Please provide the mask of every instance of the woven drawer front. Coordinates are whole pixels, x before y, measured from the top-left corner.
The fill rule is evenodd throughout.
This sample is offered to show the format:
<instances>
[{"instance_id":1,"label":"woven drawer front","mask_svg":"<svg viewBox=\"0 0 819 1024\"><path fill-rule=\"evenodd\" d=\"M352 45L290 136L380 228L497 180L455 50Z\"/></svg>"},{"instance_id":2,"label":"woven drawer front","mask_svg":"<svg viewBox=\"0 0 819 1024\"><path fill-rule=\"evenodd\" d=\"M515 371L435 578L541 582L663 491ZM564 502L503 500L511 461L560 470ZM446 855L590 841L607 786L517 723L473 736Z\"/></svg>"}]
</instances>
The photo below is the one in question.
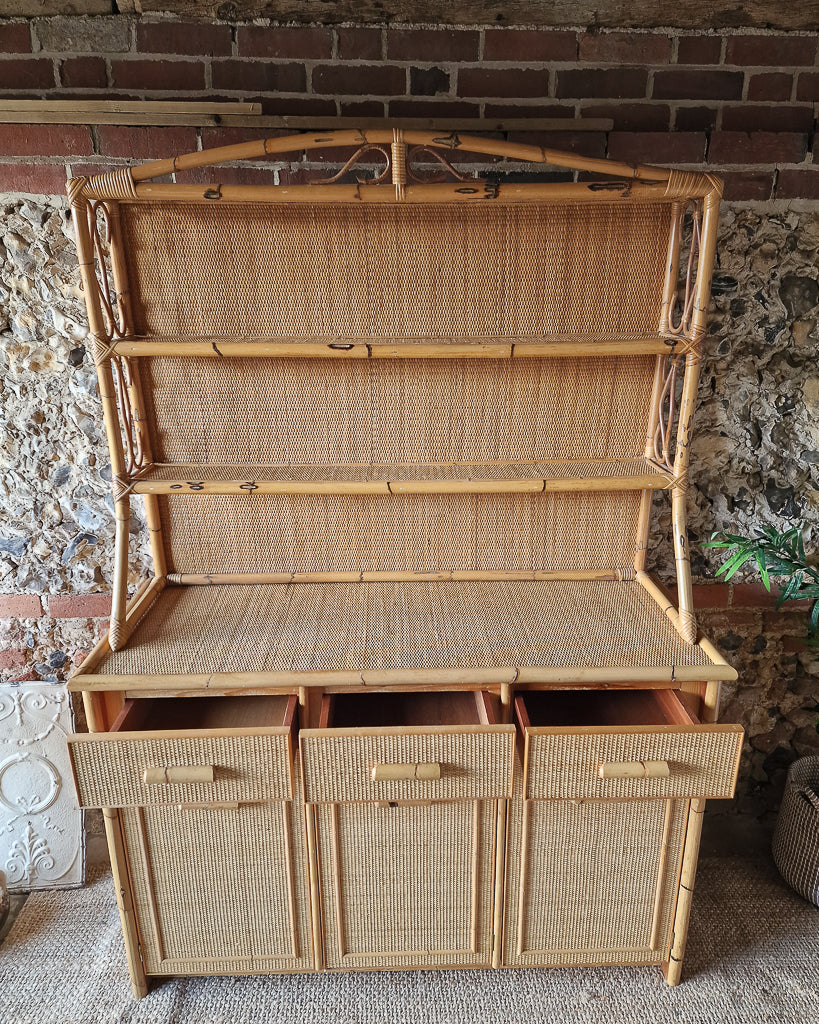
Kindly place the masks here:
<instances>
[{"instance_id":1,"label":"woven drawer front","mask_svg":"<svg viewBox=\"0 0 819 1024\"><path fill-rule=\"evenodd\" d=\"M277 734L272 732L249 735L174 736L150 738L113 734L73 736L69 742L81 807L114 807L213 802L245 802L290 799L293 793L288 730L279 729ZM142 778L147 767L214 766L213 783L176 783L146 784Z\"/></svg>"},{"instance_id":2,"label":"woven drawer front","mask_svg":"<svg viewBox=\"0 0 819 1024\"><path fill-rule=\"evenodd\" d=\"M306 802L391 801L414 800L486 799L507 798L511 793L514 726L460 727L457 732L437 727L423 729L359 729L353 733L341 730L301 730L301 740ZM376 764L440 764L440 778L373 781L372 772Z\"/></svg>"},{"instance_id":3,"label":"woven drawer front","mask_svg":"<svg viewBox=\"0 0 819 1024\"><path fill-rule=\"evenodd\" d=\"M707 727L637 727L626 730L598 729L576 729L530 730L527 739L525 771L525 797L532 799L586 798L618 799L692 797L728 798L733 795L743 733L740 726ZM669 776L654 778L600 778L600 764L665 760L669 767Z\"/></svg>"}]
</instances>

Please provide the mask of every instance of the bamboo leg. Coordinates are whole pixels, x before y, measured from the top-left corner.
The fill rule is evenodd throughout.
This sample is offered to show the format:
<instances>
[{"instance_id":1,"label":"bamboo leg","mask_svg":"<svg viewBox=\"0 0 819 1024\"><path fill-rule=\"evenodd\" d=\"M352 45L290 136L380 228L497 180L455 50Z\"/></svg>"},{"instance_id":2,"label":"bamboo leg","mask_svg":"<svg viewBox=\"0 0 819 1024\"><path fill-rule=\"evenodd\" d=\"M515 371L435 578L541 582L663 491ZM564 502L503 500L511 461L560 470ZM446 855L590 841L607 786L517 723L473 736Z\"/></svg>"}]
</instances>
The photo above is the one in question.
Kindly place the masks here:
<instances>
[{"instance_id":1,"label":"bamboo leg","mask_svg":"<svg viewBox=\"0 0 819 1024\"><path fill-rule=\"evenodd\" d=\"M117 902L125 945L128 966L134 997L140 999L148 993L148 982L141 956L141 946L127 867L127 856L121 827L120 812L113 808L104 808L103 812Z\"/></svg>"},{"instance_id":2,"label":"bamboo leg","mask_svg":"<svg viewBox=\"0 0 819 1024\"><path fill-rule=\"evenodd\" d=\"M497 968L501 966L503 961L503 930L504 916L507 833L507 818L509 801L499 799L496 803L497 813L495 861L494 890L492 968Z\"/></svg>"},{"instance_id":3,"label":"bamboo leg","mask_svg":"<svg viewBox=\"0 0 819 1024\"><path fill-rule=\"evenodd\" d=\"M674 921L672 943L668 961L661 966L668 985L674 986L680 983L687 938L702 827L705 801L700 799L691 800L680 881L680 886Z\"/></svg>"},{"instance_id":4,"label":"bamboo leg","mask_svg":"<svg viewBox=\"0 0 819 1024\"><path fill-rule=\"evenodd\" d=\"M321 904L319 877L317 839L316 832L315 814L316 808L311 804L305 804L304 808L307 834L308 862L309 877L313 966L315 970L321 970L323 966Z\"/></svg>"},{"instance_id":5,"label":"bamboo leg","mask_svg":"<svg viewBox=\"0 0 819 1024\"><path fill-rule=\"evenodd\" d=\"M109 645L112 651L118 651L127 641L126 618L130 505L130 499L126 496L115 500L115 550L113 588L111 619L109 629Z\"/></svg>"}]
</instances>

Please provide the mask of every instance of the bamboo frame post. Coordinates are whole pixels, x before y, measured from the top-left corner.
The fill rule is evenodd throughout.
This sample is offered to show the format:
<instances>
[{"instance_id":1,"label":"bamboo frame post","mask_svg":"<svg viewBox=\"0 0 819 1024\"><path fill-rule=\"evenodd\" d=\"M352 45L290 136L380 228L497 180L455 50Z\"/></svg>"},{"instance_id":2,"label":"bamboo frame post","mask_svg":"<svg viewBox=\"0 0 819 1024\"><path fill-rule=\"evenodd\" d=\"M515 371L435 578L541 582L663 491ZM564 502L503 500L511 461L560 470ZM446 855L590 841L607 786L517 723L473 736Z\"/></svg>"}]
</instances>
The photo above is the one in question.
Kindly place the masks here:
<instances>
[{"instance_id":1,"label":"bamboo frame post","mask_svg":"<svg viewBox=\"0 0 819 1024\"><path fill-rule=\"evenodd\" d=\"M668 960L661 966L668 986L676 986L680 983L688 932L705 804L705 800L693 799L690 803L678 896L673 925L671 947Z\"/></svg>"},{"instance_id":2,"label":"bamboo frame post","mask_svg":"<svg viewBox=\"0 0 819 1024\"><path fill-rule=\"evenodd\" d=\"M87 178L71 178L68 187L80 270L91 334L112 470L112 476L116 488L125 477L126 468L113 374L105 352L109 339L102 311L96 271L95 254L89 224L91 209L86 194ZM128 519L127 496L118 495L115 489L116 540L112 611L109 634L112 651L122 640L127 591Z\"/></svg>"},{"instance_id":3,"label":"bamboo frame post","mask_svg":"<svg viewBox=\"0 0 819 1024\"><path fill-rule=\"evenodd\" d=\"M127 267L122 246L120 207L118 202L111 202L108 207L108 217L111 242L111 265L118 307L126 338L133 336L134 324ZM152 463L153 457L140 376L136 370L130 374L129 400L133 413L134 426L137 432L144 463L148 468ZM144 498L147 525L155 576L164 577L167 571L158 500L155 494L145 493ZM113 355L117 355L117 344L123 343L113 342Z\"/></svg>"},{"instance_id":4,"label":"bamboo frame post","mask_svg":"<svg viewBox=\"0 0 819 1024\"><path fill-rule=\"evenodd\" d=\"M688 643L695 644L697 637L697 626L693 603L693 590L691 577L686 505L692 421L697 399L701 362L700 343L705 334L718 224L718 215L722 184L715 179L712 188L704 198L700 246L697 261L697 273L690 331L692 343L685 360L685 375L679 413L672 493L672 513L673 535L678 584L679 630Z\"/></svg>"},{"instance_id":5,"label":"bamboo frame post","mask_svg":"<svg viewBox=\"0 0 819 1024\"><path fill-rule=\"evenodd\" d=\"M112 870L113 880L123 936L129 973L134 997L138 999L146 995L149 987L141 954L141 945L127 865L127 855L121 826L120 811L115 808L103 808L103 817ZM101 695L85 692L82 697L89 729L93 732L104 731L107 724L103 719L104 710L101 706Z\"/></svg>"}]
</instances>

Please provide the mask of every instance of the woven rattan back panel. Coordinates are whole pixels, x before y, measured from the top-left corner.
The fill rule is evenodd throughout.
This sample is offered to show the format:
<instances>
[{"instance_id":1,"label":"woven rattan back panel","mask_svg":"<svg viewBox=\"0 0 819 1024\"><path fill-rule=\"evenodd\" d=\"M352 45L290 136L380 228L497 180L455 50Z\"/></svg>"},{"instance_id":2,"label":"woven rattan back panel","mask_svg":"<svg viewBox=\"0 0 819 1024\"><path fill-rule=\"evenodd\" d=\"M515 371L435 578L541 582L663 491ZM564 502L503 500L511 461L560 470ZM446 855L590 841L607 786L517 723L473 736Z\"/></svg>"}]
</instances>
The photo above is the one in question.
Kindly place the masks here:
<instances>
[{"instance_id":1,"label":"woven rattan back panel","mask_svg":"<svg viewBox=\"0 0 819 1024\"><path fill-rule=\"evenodd\" d=\"M639 491L546 494L382 495L184 495L159 498L169 572L413 571L632 568L640 497Z\"/></svg>"},{"instance_id":2,"label":"woven rattan back panel","mask_svg":"<svg viewBox=\"0 0 819 1024\"><path fill-rule=\"evenodd\" d=\"M169 336L212 335L323 336L345 333L376 337L459 334L508 335L522 334L657 331L671 209L668 204L621 203L584 205L468 204L417 206L336 206L127 203L121 209L136 332Z\"/></svg>"},{"instance_id":3,"label":"woven rattan back panel","mask_svg":"<svg viewBox=\"0 0 819 1024\"><path fill-rule=\"evenodd\" d=\"M617 459L644 454L655 356L612 358L471 360L428 359L394 360L147 358L139 360L154 458L159 462L312 464L519 461L546 459Z\"/></svg>"}]
</instances>

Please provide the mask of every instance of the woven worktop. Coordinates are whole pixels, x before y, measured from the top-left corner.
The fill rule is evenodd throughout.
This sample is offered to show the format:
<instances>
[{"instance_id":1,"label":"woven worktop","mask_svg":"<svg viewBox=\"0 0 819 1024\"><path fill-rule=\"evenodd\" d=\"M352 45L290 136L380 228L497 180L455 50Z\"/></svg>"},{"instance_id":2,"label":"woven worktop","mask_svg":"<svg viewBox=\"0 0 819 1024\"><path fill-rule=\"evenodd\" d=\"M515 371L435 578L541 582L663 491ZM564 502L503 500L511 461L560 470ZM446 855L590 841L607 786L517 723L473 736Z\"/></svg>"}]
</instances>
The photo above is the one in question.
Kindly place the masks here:
<instances>
[{"instance_id":1,"label":"woven worktop","mask_svg":"<svg viewBox=\"0 0 819 1024\"><path fill-rule=\"evenodd\" d=\"M159 595L123 650L107 654L95 668L94 675L165 675L231 672L346 672L522 666L661 669L695 667L707 678L716 666L701 646L685 644L654 599L636 582L580 581L491 581L416 581L185 586L169 586Z\"/></svg>"}]
</instances>

